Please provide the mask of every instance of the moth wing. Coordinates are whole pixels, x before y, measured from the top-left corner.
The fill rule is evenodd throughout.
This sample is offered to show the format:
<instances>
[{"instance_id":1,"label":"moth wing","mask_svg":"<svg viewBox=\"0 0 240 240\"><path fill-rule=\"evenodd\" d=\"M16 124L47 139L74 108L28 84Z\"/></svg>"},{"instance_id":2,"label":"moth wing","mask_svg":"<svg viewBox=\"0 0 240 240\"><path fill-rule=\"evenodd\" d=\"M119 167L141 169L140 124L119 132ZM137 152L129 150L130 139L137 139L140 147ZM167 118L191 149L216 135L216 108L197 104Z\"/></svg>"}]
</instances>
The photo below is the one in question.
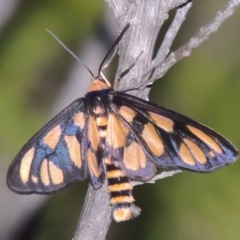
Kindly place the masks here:
<instances>
[{"instance_id":1,"label":"moth wing","mask_svg":"<svg viewBox=\"0 0 240 240\"><path fill-rule=\"evenodd\" d=\"M136 132L137 141L148 155L152 162L156 164L159 167L165 169L184 169L199 172L210 172L222 167L233 163L237 159L238 151L229 141L222 136L211 129L184 116L173 111L164 108L157 105L124 93L115 93L113 97L113 101L118 108L118 111L125 122L132 130L132 132ZM132 111L131 117L129 120L126 113Z\"/></svg>"},{"instance_id":2,"label":"moth wing","mask_svg":"<svg viewBox=\"0 0 240 240\"><path fill-rule=\"evenodd\" d=\"M84 99L78 99L67 107L55 117L33 137L25 145L15 158L9 168L7 176L7 183L10 189L16 192L25 194L36 193L42 193L46 194L55 192L73 182L84 180L87 176L87 168L86 159L83 158L83 152L86 151L87 145L87 140L84 136L88 122L88 118L85 113Z\"/></svg>"},{"instance_id":3,"label":"moth wing","mask_svg":"<svg viewBox=\"0 0 240 240\"><path fill-rule=\"evenodd\" d=\"M94 116L90 115L89 118L88 125L86 131L88 142L88 146L84 152L83 154L85 155L84 159L87 159L88 173L90 180L91 183L94 189L98 189L101 187L105 177L104 167L102 157L103 156L101 147L100 146L100 139L99 132L97 128L97 124L95 119Z\"/></svg>"},{"instance_id":4,"label":"moth wing","mask_svg":"<svg viewBox=\"0 0 240 240\"><path fill-rule=\"evenodd\" d=\"M154 175L156 171L156 167L150 160L148 154L144 150L136 137L137 134L133 128L124 122L121 116L116 109L112 105L112 109L108 117L108 125L106 137L106 144L105 157L110 159L113 164L118 167L124 172L124 174L132 179L139 180L147 180L151 179Z\"/></svg>"}]
</instances>

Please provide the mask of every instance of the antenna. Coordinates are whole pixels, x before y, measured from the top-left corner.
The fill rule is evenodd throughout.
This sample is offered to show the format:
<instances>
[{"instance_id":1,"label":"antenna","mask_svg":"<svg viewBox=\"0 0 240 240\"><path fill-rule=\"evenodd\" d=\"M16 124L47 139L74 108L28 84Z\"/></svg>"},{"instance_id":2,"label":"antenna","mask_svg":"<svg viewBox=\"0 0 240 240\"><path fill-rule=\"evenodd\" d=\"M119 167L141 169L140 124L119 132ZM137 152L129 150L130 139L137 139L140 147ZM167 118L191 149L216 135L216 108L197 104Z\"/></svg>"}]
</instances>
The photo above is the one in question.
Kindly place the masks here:
<instances>
[{"instance_id":1,"label":"antenna","mask_svg":"<svg viewBox=\"0 0 240 240\"><path fill-rule=\"evenodd\" d=\"M93 78L95 78L93 73L92 72L79 58L68 48L66 46L54 33L47 29L46 30L47 32L52 35L52 38L53 36L55 40L62 46L63 46L63 48L75 58L80 64L84 66Z\"/></svg>"},{"instance_id":2,"label":"antenna","mask_svg":"<svg viewBox=\"0 0 240 240\"><path fill-rule=\"evenodd\" d=\"M115 47L119 45L118 44L127 30L130 26L130 23L127 23L127 24L122 31L111 47L102 61L99 67L98 76L100 76L102 70L107 66L108 66L109 62L111 61L113 56L114 56L116 51ZM114 49L114 54L112 55L108 61L107 60L111 54L111 53Z\"/></svg>"}]
</instances>

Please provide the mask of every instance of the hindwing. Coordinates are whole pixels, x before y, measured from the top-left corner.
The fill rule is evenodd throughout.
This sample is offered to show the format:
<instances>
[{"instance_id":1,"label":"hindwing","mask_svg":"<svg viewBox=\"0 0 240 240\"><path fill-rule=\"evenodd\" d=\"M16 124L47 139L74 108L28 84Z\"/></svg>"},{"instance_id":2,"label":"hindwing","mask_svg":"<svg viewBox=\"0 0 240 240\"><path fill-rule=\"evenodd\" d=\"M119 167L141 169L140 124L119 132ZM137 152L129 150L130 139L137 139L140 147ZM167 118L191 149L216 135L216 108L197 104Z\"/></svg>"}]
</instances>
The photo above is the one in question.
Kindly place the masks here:
<instances>
[{"instance_id":1,"label":"hindwing","mask_svg":"<svg viewBox=\"0 0 240 240\"><path fill-rule=\"evenodd\" d=\"M156 172L156 168L153 162L151 162L149 156L142 145L139 141L139 137L137 131L128 123L127 123L119 113L120 112L132 119L134 111L124 106L120 110L120 111L116 111L116 106L112 105L112 113L109 114L109 118L107 131L106 142L106 146L105 157L110 158L114 165L121 169L129 178L137 180L148 180L152 178Z\"/></svg>"}]
</instances>

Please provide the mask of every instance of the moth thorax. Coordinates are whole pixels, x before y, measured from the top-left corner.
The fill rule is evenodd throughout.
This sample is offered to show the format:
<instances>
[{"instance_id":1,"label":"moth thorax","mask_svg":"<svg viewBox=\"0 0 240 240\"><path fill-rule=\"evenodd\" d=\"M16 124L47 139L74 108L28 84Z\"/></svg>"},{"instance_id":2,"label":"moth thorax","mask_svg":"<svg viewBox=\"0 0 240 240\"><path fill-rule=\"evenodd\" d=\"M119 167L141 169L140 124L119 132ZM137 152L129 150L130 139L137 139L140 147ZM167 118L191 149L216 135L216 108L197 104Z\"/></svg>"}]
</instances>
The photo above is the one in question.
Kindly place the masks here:
<instances>
[{"instance_id":1,"label":"moth thorax","mask_svg":"<svg viewBox=\"0 0 240 240\"><path fill-rule=\"evenodd\" d=\"M108 122L108 113L106 109L107 108L105 108L101 106L96 106L93 110L93 111L95 117L96 123L99 133L99 135L100 137L105 139L106 135L107 128Z\"/></svg>"}]
</instances>

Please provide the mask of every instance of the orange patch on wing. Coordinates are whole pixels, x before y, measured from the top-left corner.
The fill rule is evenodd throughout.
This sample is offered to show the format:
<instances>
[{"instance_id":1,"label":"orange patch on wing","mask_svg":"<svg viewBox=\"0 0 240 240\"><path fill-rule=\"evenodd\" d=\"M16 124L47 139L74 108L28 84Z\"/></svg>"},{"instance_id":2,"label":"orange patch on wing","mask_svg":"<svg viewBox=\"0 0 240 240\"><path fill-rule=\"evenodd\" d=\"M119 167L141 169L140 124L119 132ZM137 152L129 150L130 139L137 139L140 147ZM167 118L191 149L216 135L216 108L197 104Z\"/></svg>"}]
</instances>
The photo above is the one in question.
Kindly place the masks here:
<instances>
[{"instance_id":1,"label":"orange patch on wing","mask_svg":"<svg viewBox=\"0 0 240 240\"><path fill-rule=\"evenodd\" d=\"M115 114L111 113L109 116L107 132L106 141L111 147L115 148L119 148L124 147L126 139L127 131L126 127L124 125L121 120L119 120Z\"/></svg>"},{"instance_id":2,"label":"orange patch on wing","mask_svg":"<svg viewBox=\"0 0 240 240\"><path fill-rule=\"evenodd\" d=\"M44 142L49 148L54 149L59 142L61 134L61 129L60 125L58 125L55 127L47 133L43 139Z\"/></svg>"},{"instance_id":3,"label":"orange patch on wing","mask_svg":"<svg viewBox=\"0 0 240 240\"><path fill-rule=\"evenodd\" d=\"M99 144L99 135L97 127L96 122L93 116L89 116L89 120L88 135L88 139L90 142L92 147L95 152L98 148Z\"/></svg>"},{"instance_id":4,"label":"orange patch on wing","mask_svg":"<svg viewBox=\"0 0 240 240\"><path fill-rule=\"evenodd\" d=\"M81 129L83 129L85 125L85 119L86 121L85 114L82 112L78 112L80 113L75 114L73 118L73 121L76 126L77 126Z\"/></svg>"},{"instance_id":5,"label":"orange patch on wing","mask_svg":"<svg viewBox=\"0 0 240 240\"><path fill-rule=\"evenodd\" d=\"M157 133L155 128L153 124L149 122L150 123L145 124L144 127L143 131L141 137L142 135L142 137L146 143L148 147L154 155L159 157L163 154L164 150L164 146L162 141L158 134Z\"/></svg>"},{"instance_id":6,"label":"orange patch on wing","mask_svg":"<svg viewBox=\"0 0 240 240\"><path fill-rule=\"evenodd\" d=\"M192 126L188 125L187 124L188 129L195 135L199 138L211 148L215 150L217 152L221 154L222 153L222 149L221 148L212 138L202 131Z\"/></svg>"},{"instance_id":7,"label":"orange patch on wing","mask_svg":"<svg viewBox=\"0 0 240 240\"><path fill-rule=\"evenodd\" d=\"M133 122L133 120L137 113L132 109L124 105L120 107L119 112L124 119L128 122Z\"/></svg>"},{"instance_id":8,"label":"orange patch on wing","mask_svg":"<svg viewBox=\"0 0 240 240\"><path fill-rule=\"evenodd\" d=\"M196 165L196 164L191 154L185 144L186 143L181 143L179 151L179 154L184 163L186 163L188 165L192 166Z\"/></svg>"},{"instance_id":9,"label":"orange patch on wing","mask_svg":"<svg viewBox=\"0 0 240 240\"><path fill-rule=\"evenodd\" d=\"M174 122L173 120L172 122L172 120L168 118L152 112L149 112L150 116L155 122L157 126L163 129L168 132L173 132Z\"/></svg>"},{"instance_id":10,"label":"orange patch on wing","mask_svg":"<svg viewBox=\"0 0 240 240\"><path fill-rule=\"evenodd\" d=\"M76 137L77 136L67 136L67 134L64 138L65 141L67 145L71 161L73 162L76 167L81 168L82 164L81 157L81 146L78 141Z\"/></svg>"},{"instance_id":11,"label":"orange patch on wing","mask_svg":"<svg viewBox=\"0 0 240 240\"><path fill-rule=\"evenodd\" d=\"M50 184L49 174L48 169L48 160L46 159L44 159L42 163L40 168L40 172L41 180L45 186L49 186Z\"/></svg>"},{"instance_id":12,"label":"orange patch on wing","mask_svg":"<svg viewBox=\"0 0 240 240\"><path fill-rule=\"evenodd\" d=\"M52 184L59 184L63 183L64 179L63 171L52 162L50 160L49 165L49 170L52 182L54 183Z\"/></svg>"},{"instance_id":13,"label":"orange patch on wing","mask_svg":"<svg viewBox=\"0 0 240 240\"><path fill-rule=\"evenodd\" d=\"M124 148L124 154L123 161L126 168L134 171L138 170L140 167L145 168L147 159L146 160L146 156L143 150L139 144L137 142L133 141L130 145L130 146Z\"/></svg>"},{"instance_id":14,"label":"orange patch on wing","mask_svg":"<svg viewBox=\"0 0 240 240\"><path fill-rule=\"evenodd\" d=\"M209 152L209 153L212 158L217 156L215 154L213 151L212 151Z\"/></svg>"},{"instance_id":15,"label":"orange patch on wing","mask_svg":"<svg viewBox=\"0 0 240 240\"><path fill-rule=\"evenodd\" d=\"M100 176L100 174L97 162L96 156L89 148L88 153L88 168L91 174L92 175L98 177Z\"/></svg>"},{"instance_id":16,"label":"orange patch on wing","mask_svg":"<svg viewBox=\"0 0 240 240\"><path fill-rule=\"evenodd\" d=\"M204 164L207 162L207 159L203 151L199 148L197 144L196 144L192 141L186 138L183 139L185 143L186 143L190 150L193 155L199 163Z\"/></svg>"},{"instance_id":17,"label":"orange patch on wing","mask_svg":"<svg viewBox=\"0 0 240 240\"><path fill-rule=\"evenodd\" d=\"M31 178L32 182L37 183L38 182L38 178L36 176L32 175L31 174Z\"/></svg>"},{"instance_id":18,"label":"orange patch on wing","mask_svg":"<svg viewBox=\"0 0 240 240\"><path fill-rule=\"evenodd\" d=\"M20 176L23 183L25 183L29 181L30 172L33 159L35 151L35 149L33 146L31 149L26 152L22 159L19 172L20 172Z\"/></svg>"}]
</instances>

